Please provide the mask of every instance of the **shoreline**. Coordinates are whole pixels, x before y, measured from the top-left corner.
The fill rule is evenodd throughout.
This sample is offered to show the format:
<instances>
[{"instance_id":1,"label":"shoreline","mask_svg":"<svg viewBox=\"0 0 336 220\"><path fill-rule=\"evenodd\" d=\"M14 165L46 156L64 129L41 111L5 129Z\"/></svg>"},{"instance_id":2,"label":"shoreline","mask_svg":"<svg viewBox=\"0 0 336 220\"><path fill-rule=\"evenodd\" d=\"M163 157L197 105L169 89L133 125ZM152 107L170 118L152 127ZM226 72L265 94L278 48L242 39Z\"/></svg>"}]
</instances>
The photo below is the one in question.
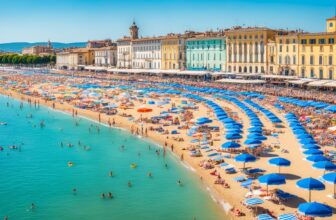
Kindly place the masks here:
<instances>
[{"instance_id":1,"label":"shoreline","mask_svg":"<svg viewBox=\"0 0 336 220\"><path fill-rule=\"evenodd\" d=\"M118 115L109 116L101 113L101 122L92 114L100 114L91 110L82 109L76 108L68 104L50 101L46 101L39 97L22 94L12 90L5 91L3 88L0 88L0 94L6 97L9 97L19 101L27 102L29 98L33 101L38 101L40 105L57 112L65 114L71 117L72 115L72 109L76 109L78 111L78 115L72 117L75 118L82 118L106 127L121 130L131 135L156 145L164 150L164 142L159 136L152 132L148 130L148 137L134 134L131 131L131 126L137 124L133 123L122 123L128 120L119 120L123 122L121 122L117 119L122 119L124 118ZM225 199L222 193L214 187L212 185L210 179L204 178L200 171L201 169L193 164L189 156L185 156L183 161L180 159L178 153L185 153L180 147L175 147L174 151L168 150L168 151L176 162L179 162L181 166L201 181L198 183L213 201L217 207L220 212L224 212L225 217L229 219L235 219L235 216L232 215L230 211L233 206L229 199ZM116 118L116 125L109 126L107 118L111 117ZM175 144L175 146L182 143L170 139L166 139L167 145ZM247 215L238 217L240 219L250 219L253 217L248 215L250 213L244 213ZM55 108L53 108L53 103L55 104ZM168 145L166 149L169 149Z\"/></svg>"}]
</instances>

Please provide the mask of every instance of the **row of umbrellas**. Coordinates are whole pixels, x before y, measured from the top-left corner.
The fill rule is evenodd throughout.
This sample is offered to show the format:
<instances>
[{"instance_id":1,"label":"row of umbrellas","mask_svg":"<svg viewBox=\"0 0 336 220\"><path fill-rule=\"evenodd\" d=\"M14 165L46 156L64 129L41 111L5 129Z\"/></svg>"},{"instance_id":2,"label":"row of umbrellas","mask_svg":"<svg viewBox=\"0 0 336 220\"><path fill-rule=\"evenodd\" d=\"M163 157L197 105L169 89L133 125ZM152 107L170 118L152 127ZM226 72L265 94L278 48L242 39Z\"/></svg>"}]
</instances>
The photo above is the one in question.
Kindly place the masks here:
<instances>
[{"instance_id":1,"label":"row of umbrellas","mask_svg":"<svg viewBox=\"0 0 336 220\"><path fill-rule=\"evenodd\" d=\"M249 99L245 99L244 101L259 111L260 111L265 114L266 117L273 123L280 123L282 122L280 118L278 117L272 112L256 103Z\"/></svg>"}]
</instances>

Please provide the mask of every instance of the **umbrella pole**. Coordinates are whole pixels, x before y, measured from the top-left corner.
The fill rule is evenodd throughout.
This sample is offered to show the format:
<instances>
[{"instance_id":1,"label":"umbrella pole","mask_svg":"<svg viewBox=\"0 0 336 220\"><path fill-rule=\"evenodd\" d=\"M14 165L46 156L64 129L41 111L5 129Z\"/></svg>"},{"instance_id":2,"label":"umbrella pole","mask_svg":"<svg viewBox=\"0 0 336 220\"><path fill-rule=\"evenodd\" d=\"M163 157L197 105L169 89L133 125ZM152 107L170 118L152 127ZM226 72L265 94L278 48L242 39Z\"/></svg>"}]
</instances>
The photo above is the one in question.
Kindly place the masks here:
<instances>
[{"instance_id":1,"label":"umbrella pole","mask_svg":"<svg viewBox=\"0 0 336 220\"><path fill-rule=\"evenodd\" d=\"M334 198L336 198L336 184L334 184Z\"/></svg>"},{"instance_id":2,"label":"umbrella pole","mask_svg":"<svg viewBox=\"0 0 336 220\"><path fill-rule=\"evenodd\" d=\"M280 165L278 168L278 172L280 175Z\"/></svg>"},{"instance_id":3,"label":"umbrella pole","mask_svg":"<svg viewBox=\"0 0 336 220\"><path fill-rule=\"evenodd\" d=\"M309 202L311 202L311 190L309 190Z\"/></svg>"}]
</instances>

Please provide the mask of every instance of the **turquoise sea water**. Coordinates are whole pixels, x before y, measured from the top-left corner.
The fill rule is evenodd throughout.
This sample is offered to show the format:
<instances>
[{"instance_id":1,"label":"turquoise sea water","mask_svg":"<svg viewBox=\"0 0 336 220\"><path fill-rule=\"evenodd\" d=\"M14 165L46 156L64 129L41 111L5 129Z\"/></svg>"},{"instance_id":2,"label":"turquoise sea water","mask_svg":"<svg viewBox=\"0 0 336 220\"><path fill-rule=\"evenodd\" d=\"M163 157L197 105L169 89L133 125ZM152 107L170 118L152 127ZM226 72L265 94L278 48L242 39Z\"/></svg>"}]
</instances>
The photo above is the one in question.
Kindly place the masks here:
<instances>
[{"instance_id":1,"label":"turquoise sea water","mask_svg":"<svg viewBox=\"0 0 336 220\"><path fill-rule=\"evenodd\" d=\"M20 110L20 102L0 95L0 121L4 121L9 124L0 126L0 146L5 147L0 153L0 219L7 214L9 219L119 219L127 220L136 219L182 219L224 219L224 217L201 185L198 178L185 168L175 157L168 153L166 157L158 156L155 152L159 147L154 144L130 135L125 131L117 129L111 129L82 118L73 119L71 116L43 107L36 109L25 102ZM100 199L101 192L113 192L114 199ZM130 168L130 163L137 163L138 167L134 169ZM16 150L8 149L13 144L20 148ZM178 178L184 183L182 187L177 184ZM70 160L75 164L72 168L67 165ZM89 146L91 150L85 151L83 145ZM147 176L148 171L154 174L152 178ZM77 188L77 193L73 195L72 188ZM109 177L109 171L113 171L114 177ZM31 203L36 205L35 209L31 210ZM40 126L40 121L44 121L45 127ZM67 147L68 143L73 143L74 147ZM128 181L132 181L132 187L128 187ZM125 146L124 150L120 149L121 144ZM147 145L151 145L150 151Z\"/></svg>"}]
</instances>

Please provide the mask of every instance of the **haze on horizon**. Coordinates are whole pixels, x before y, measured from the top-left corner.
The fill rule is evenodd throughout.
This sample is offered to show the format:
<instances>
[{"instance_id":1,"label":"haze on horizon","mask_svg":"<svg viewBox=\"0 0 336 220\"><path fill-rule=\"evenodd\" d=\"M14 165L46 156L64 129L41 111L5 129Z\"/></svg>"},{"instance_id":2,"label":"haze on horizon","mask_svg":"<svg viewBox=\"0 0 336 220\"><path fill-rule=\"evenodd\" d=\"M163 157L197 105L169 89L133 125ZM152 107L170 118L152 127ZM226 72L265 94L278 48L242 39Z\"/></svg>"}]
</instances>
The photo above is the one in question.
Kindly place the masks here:
<instances>
[{"instance_id":1,"label":"haze on horizon","mask_svg":"<svg viewBox=\"0 0 336 220\"><path fill-rule=\"evenodd\" d=\"M301 29L312 32L320 32L325 30L325 19L335 15L336 0L253 0L210 0L204 1L196 0L186 0L182 2L178 0L148 0L144 1L128 0L52 0L48 1L36 0L14 0L10 1L0 0L1 7L0 20L0 43L11 42L44 42L49 39L54 42L77 42L98 39L116 39L128 34L128 28L134 19L140 28L140 36L157 36L173 32L181 33L187 30L203 31L220 29L235 26L266 26L271 28L294 29Z\"/></svg>"}]
</instances>

